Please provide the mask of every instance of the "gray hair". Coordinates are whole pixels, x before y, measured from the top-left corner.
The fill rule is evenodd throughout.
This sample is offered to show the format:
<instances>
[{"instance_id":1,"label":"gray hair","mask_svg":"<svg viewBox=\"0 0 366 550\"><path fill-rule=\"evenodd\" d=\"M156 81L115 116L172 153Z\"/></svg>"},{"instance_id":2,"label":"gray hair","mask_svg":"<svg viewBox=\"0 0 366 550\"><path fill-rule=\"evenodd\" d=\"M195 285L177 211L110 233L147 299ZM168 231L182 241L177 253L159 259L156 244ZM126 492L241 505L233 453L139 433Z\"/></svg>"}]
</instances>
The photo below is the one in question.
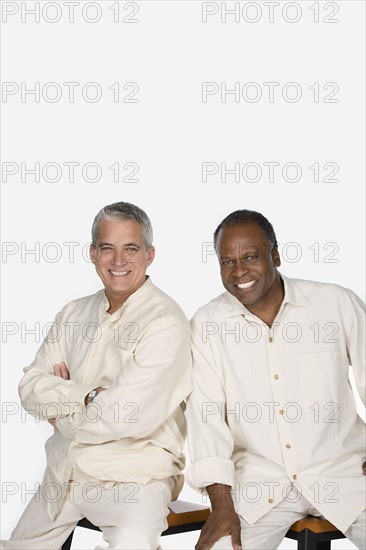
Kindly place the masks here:
<instances>
[{"instance_id":1,"label":"gray hair","mask_svg":"<svg viewBox=\"0 0 366 550\"><path fill-rule=\"evenodd\" d=\"M143 230L143 236L146 248L149 249L152 247L153 237L153 232L150 219L144 211L135 205L125 202L117 202L103 207L95 217L92 227L92 245L96 246L99 236L99 222L102 220L132 220L140 224Z\"/></svg>"}]
</instances>

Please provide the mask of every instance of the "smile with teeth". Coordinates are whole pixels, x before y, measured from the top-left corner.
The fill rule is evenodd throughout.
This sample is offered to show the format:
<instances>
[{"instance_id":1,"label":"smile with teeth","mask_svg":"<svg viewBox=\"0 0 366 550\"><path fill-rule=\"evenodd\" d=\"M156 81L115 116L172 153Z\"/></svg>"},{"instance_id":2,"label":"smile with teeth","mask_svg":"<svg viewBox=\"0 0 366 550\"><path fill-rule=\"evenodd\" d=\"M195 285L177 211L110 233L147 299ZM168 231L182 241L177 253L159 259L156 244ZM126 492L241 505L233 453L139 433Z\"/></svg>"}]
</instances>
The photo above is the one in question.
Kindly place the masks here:
<instances>
[{"instance_id":1,"label":"smile with teeth","mask_svg":"<svg viewBox=\"0 0 366 550\"><path fill-rule=\"evenodd\" d=\"M115 271L109 270L109 274L110 273L115 276L119 276L120 277L128 275L131 272L129 271L124 271L118 272L120 271Z\"/></svg>"},{"instance_id":2,"label":"smile with teeth","mask_svg":"<svg viewBox=\"0 0 366 550\"><path fill-rule=\"evenodd\" d=\"M254 280L244 283L237 284L237 287L240 289L247 289L252 287L256 282L257 281Z\"/></svg>"}]
</instances>

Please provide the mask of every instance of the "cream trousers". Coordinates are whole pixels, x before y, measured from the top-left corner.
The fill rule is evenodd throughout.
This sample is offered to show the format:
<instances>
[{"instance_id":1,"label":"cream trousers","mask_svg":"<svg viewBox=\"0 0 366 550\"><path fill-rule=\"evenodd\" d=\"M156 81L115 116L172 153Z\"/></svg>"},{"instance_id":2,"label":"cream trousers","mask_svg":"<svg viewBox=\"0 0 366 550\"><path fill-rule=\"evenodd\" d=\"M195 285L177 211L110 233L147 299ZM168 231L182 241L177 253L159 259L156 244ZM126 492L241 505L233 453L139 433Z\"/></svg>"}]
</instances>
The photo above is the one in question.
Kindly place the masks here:
<instances>
[{"instance_id":1,"label":"cream trousers","mask_svg":"<svg viewBox=\"0 0 366 550\"><path fill-rule=\"evenodd\" d=\"M153 482L146 485L134 483L117 483L109 489L103 488L96 482L80 478L70 481L62 507L55 520L51 520L46 511L46 505L41 486L28 505L8 541L1 541L1 548L5 550L59 550L80 519L85 517L102 530L105 545L96 548L109 548L117 550L156 550L159 546L160 535L167 527L168 507L171 501L173 483L172 479Z\"/></svg>"},{"instance_id":2,"label":"cream trousers","mask_svg":"<svg viewBox=\"0 0 366 550\"><path fill-rule=\"evenodd\" d=\"M317 509L314 507L302 496L298 502L290 502L290 499L282 501L269 512L263 516L253 525L248 524L241 516L241 541L243 550L276 550L281 543L292 524L308 515L321 516ZM344 534L359 550L366 550L366 511L364 511L349 528ZM221 539L213 546L213 550L232 550L231 537L227 536ZM289 492L289 497L296 500L296 493L291 497Z\"/></svg>"}]
</instances>

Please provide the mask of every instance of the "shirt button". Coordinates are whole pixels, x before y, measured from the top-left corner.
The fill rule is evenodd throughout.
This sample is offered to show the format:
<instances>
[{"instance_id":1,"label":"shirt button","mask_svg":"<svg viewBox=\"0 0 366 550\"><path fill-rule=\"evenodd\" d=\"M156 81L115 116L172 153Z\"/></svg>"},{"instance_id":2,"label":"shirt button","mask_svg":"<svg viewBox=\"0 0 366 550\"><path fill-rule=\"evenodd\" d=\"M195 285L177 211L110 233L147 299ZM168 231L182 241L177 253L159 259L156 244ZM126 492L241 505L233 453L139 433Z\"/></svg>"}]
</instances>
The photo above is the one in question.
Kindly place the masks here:
<instances>
[{"instance_id":1,"label":"shirt button","mask_svg":"<svg viewBox=\"0 0 366 550\"><path fill-rule=\"evenodd\" d=\"M288 450L289 448L290 450L291 446L289 443L285 445Z\"/></svg>"},{"instance_id":2,"label":"shirt button","mask_svg":"<svg viewBox=\"0 0 366 550\"><path fill-rule=\"evenodd\" d=\"M284 411L282 408L280 411L279 409L279 414L284 415Z\"/></svg>"},{"instance_id":3,"label":"shirt button","mask_svg":"<svg viewBox=\"0 0 366 550\"><path fill-rule=\"evenodd\" d=\"M297 475L295 473L293 476L292 474L292 479L296 480L297 479Z\"/></svg>"},{"instance_id":4,"label":"shirt button","mask_svg":"<svg viewBox=\"0 0 366 550\"><path fill-rule=\"evenodd\" d=\"M278 380L279 379L279 375L277 374L275 374L274 377L275 380Z\"/></svg>"},{"instance_id":5,"label":"shirt button","mask_svg":"<svg viewBox=\"0 0 366 550\"><path fill-rule=\"evenodd\" d=\"M269 338L269 342L272 343L273 342L273 338L271 335Z\"/></svg>"},{"instance_id":6,"label":"shirt button","mask_svg":"<svg viewBox=\"0 0 366 550\"><path fill-rule=\"evenodd\" d=\"M272 498L269 498L268 501L268 503L272 504L274 502Z\"/></svg>"}]
</instances>

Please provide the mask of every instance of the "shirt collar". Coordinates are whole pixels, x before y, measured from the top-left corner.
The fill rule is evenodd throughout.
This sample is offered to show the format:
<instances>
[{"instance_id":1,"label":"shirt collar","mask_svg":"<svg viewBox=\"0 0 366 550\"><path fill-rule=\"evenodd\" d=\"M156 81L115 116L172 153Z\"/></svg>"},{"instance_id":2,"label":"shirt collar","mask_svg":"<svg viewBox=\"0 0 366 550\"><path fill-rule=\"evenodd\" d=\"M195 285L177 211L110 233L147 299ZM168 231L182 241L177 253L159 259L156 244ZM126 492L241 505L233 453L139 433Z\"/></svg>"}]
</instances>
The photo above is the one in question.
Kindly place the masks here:
<instances>
[{"instance_id":1,"label":"shirt collar","mask_svg":"<svg viewBox=\"0 0 366 550\"><path fill-rule=\"evenodd\" d=\"M128 297L121 307L117 310L111 315L109 317L111 320L118 312L119 317L122 308L126 307L126 305L139 299L149 291L153 286L153 284L148 274L144 283L134 292ZM106 313L110 306L110 304L104 290L100 290L102 299L101 306L104 312Z\"/></svg>"},{"instance_id":2,"label":"shirt collar","mask_svg":"<svg viewBox=\"0 0 366 550\"><path fill-rule=\"evenodd\" d=\"M238 315L250 316L252 315L248 309L236 298L233 295L226 291L218 297L218 303L212 316L220 318L225 317L230 317ZM287 303L297 307L303 307L311 305L310 301L303 294L295 279L288 278L280 274L281 279L283 280L285 293L282 306Z\"/></svg>"},{"instance_id":3,"label":"shirt collar","mask_svg":"<svg viewBox=\"0 0 366 550\"><path fill-rule=\"evenodd\" d=\"M281 279L283 280L285 293L283 303L288 303L294 306L302 307L303 306L311 306L311 302L306 297L301 290L296 279L287 278L281 274Z\"/></svg>"}]
</instances>

